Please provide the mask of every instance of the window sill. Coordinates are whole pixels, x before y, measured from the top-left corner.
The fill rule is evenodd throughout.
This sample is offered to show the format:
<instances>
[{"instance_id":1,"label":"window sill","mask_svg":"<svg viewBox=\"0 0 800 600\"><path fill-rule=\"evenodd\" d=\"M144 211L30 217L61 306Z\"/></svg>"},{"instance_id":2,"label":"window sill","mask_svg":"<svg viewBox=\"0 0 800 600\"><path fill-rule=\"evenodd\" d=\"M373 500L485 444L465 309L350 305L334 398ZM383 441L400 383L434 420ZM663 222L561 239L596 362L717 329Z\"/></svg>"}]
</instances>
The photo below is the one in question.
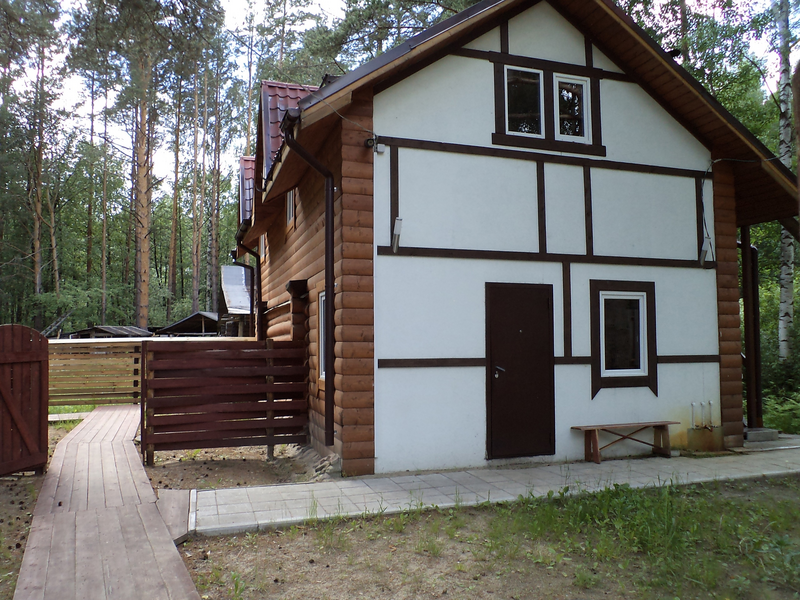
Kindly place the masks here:
<instances>
[{"instance_id":1,"label":"window sill","mask_svg":"<svg viewBox=\"0 0 800 600\"><path fill-rule=\"evenodd\" d=\"M607 154L606 147L602 145L588 144L576 142L571 142L537 138L519 135L492 133L492 144L499 145L563 152L605 157Z\"/></svg>"}]
</instances>

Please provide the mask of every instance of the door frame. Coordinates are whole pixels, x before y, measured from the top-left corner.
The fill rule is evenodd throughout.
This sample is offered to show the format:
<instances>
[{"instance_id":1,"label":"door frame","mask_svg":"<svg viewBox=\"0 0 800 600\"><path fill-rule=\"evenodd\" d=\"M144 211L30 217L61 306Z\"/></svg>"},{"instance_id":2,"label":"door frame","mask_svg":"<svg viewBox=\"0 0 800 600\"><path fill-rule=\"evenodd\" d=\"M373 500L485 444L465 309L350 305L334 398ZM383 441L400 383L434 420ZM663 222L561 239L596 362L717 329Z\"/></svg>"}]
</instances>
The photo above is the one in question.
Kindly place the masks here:
<instances>
[{"instance_id":1,"label":"door frame","mask_svg":"<svg viewBox=\"0 0 800 600\"><path fill-rule=\"evenodd\" d=\"M491 409L492 395L492 372L493 360L491 346L491 320L489 316L491 312L491 289L539 289L548 293L550 301L550 345L553 349L551 361L553 384L553 402L555 411L555 353L554 338L555 334L554 309L554 286L550 284L518 283L507 283L485 282L485 343L486 369L485 373L486 381L486 400L485 404L486 424L486 460L493 460L492 451L492 413ZM553 445L555 451L555 432L553 432Z\"/></svg>"}]
</instances>

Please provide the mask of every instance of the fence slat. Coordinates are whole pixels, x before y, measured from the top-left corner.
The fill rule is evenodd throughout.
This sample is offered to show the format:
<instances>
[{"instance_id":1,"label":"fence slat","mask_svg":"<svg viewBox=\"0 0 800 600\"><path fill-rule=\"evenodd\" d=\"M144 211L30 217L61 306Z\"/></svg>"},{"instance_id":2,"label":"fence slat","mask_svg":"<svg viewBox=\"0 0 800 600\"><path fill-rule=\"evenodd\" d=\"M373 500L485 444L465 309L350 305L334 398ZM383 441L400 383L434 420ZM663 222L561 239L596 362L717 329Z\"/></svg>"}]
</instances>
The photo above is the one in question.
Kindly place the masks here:
<instances>
[{"instance_id":1,"label":"fence slat","mask_svg":"<svg viewBox=\"0 0 800 600\"><path fill-rule=\"evenodd\" d=\"M142 430L142 449L148 463L152 465L155 451L166 450L306 442L308 418L307 390L308 366L304 344L297 342L266 342L200 341L179 341L147 340L143 346L143 365L141 380L143 425Z\"/></svg>"}]
</instances>

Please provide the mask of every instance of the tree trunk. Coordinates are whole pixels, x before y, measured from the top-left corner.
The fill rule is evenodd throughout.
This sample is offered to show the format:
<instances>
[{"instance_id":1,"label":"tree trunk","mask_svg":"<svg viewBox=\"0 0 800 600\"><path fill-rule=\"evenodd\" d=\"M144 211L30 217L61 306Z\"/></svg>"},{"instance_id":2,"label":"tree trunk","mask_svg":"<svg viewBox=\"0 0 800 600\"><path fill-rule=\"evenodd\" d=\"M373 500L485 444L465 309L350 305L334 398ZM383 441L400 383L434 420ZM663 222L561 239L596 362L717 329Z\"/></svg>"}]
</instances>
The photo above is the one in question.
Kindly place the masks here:
<instances>
[{"instance_id":1,"label":"tree trunk","mask_svg":"<svg viewBox=\"0 0 800 600\"><path fill-rule=\"evenodd\" d=\"M193 223L192 232L192 313L199 311L200 248L201 219L198 208L197 188L198 146L199 109L198 108L199 97L198 90L197 71L195 71L194 82L194 123L193 146L192 189L192 219Z\"/></svg>"},{"instance_id":2,"label":"tree trunk","mask_svg":"<svg viewBox=\"0 0 800 600\"><path fill-rule=\"evenodd\" d=\"M57 300L60 296L60 276L58 256L56 236L56 222L55 215L56 209L55 204L58 196L47 189L43 192L48 206L49 214L49 224L50 242L52 257L53 281L54 289Z\"/></svg>"},{"instance_id":3,"label":"tree trunk","mask_svg":"<svg viewBox=\"0 0 800 600\"><path fill-rule=\"evenodd\" d=\"M778 152L781 162L791 170L791 148L792 128L791 105L791 69L790 56L791 34L789 28L789 0L778 0L777 5L780 54L779 102L780 106L779 125L779 147ZM779 305L779 325L778 329L779 359L784 360L791 355L790 336L793 324L794 276L794 240L789 232L781 228L780 274L779 279L780 288Z\"/></svg>"},{"instance_id":4,"label":"tree trunk","mask_svg":"<svg viewBox=\"0 0 800 600\"><path fill-rule=\"evenodd\" d=\"M106 324L107 298L107 220L108 215L107 210L107 188L108 166L107 160L108 154L108 95L106 86L105 97L105 108L103 118L104 122L103 145L103 167L102 190L102 228L101 251L101 324Z\"/></svg>"},{"instance_id":5,"label":"tree trunk","mask_svg":"<svg viewBox=\"0 0 800 600\"><path fill-rule=\"evenodd\" d=\"M203 122L202 153L202 174L200 190L201 195L200 204L200 220L202 224L205 218L206 198L206 185L207 173L206 169L207 147L208 119L208 88L207 75L208 71L206 68L204 71ZM205 305L205 309L209 311L208 282L206 282ZM208 254L206 254L206 278L208 278Z\"/></svg>"},{"instance_id":6,"label":"tree trunk","mask_svg":"<svg viewBox=\"0 0 800 600\"><path fill-rule=\"evenodd\" d=\"M37 64L33 121L35 129L31 151L31 158L28 166L29 172L28 203L33 218L32 237L32 250L34 294L39 297L43 292L43 263L42 252L43 194L44 120L44 82L45 60L44 50L40 48ZM39 307L34 317L34 327L40 331L43 326L43 316Z\"/></svg>"},{"instance_id":7,"label":"tree trunk","mask_svg":"<svg viewBox=\"0 0 800 600\"><path fill-rule=\"evenodd\" d=\"M87 205L86 264L87 283L90 282L92 267L93 239L94 200L95 194L94 149L95 104L95 76L93 71L91 79L90 97L90 126L89 163L89 192Z\"/></svg>"},{"instance_id":8,"label":"tree trunk","mask_svg":"<svg viewBox=\"0 0 800 600\"><path fill-rule=\"evenodd\" d=\"M148 143L148 90L140 90L140 96L138 102L137 121L135 133L136 141L135 145L137 170L136 177L136 206L135 235L137 250L137 265L136 280L138 301L136 307L136 325L141 328L146 329L148 325L149 309L150 243L149 237L150 229L150 194L149 185L150 177ZM150 67L149 57L141 57L138 66L142 75L142 81L149 81Z\"/></svg>"},{"instance_id":9,"label":"tree trunk","mask_svg":"<svg viewBox=\"0 0 800 600\"><path fill-rule=\"evenodd\" d=\"M219 313L219 242L219 220L220 182L221 158L221 109L220 105L221 83L222 76L219 61L217 67L214 106L215 120L214 133L213 183L211 192L209 251L210 294L211 300L210 311Z\"/></svg>"},{"instance_id":10,"label":"tree trunk","mask_svg":"<svg viewBox=\"0 0 800 600\"><path fill-rule=\"evenodd\" d=\"M176 118L174 141L174 185L172 203L172 211L168 263L168 294L166 312L166 319L168 324L172 322L171 315L172 304L176 298L177 290L177 283L176 274L177 264L176 255L179 187L180 145L182 78L178 77L178 81L175 112Z\"/></svg>"}]
</instances>

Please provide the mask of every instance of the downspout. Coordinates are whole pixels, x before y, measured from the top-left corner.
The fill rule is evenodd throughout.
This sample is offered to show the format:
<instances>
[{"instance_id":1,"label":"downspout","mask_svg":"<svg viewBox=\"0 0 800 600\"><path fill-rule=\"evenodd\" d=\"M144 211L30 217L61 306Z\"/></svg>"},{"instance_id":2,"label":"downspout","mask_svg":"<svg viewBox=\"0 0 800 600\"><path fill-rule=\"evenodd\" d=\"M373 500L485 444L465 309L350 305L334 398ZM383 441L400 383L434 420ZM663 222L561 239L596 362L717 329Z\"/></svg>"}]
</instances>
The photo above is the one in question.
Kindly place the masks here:
<instances>
[{"instance_id":1,"label":"downspout","mask_svg":"<svg viewBox=\"0 0 800 600\"><path fill-rule=\"evenodd\" d=\"M250 332L254 337L255 321L254 315L255 301L254 302L255 295L255 283L256 279L254 267L250 265L236 261L236 251L231 252L233 259L233 265L238 266L250 271L251 274L249 294L250 306L251 322Z\"/></svg>"},{"instance_id":2,"label":"downspout","mask_svg":"<svg viewBox=\"0 0 800 600\"><path fill-rule=\"evenodd\" d=\"M300 109L288 109L281 126L286 144L292 150L313 169L325 178L325 245L324 260L325 282L325 345L324 349L325 363L322 367L325 374L325 446L334 446L334 374L334 289L335 285L334 274L334 179L332 173L294 138L294 125L300 121Z\"/></svg>"},{"instance_id":3,"label":"downspout","mask_svg":"<svg viewBox=\"0 0 800 600\"><path fill-rule=\"evenodd\" d=\"M253 332L258 340L266 338L262 333L261 321L262 313L261 286L261 279L260 256L258 253L244 245L237 238L237 245L239 249L254 257L256 262L254 270L255 276L251 281L255 280L255 287L258 290L255 303L255 312L253 320ZM251 303L253 295L251 292Z\"/></svg>"}]
</instances>

